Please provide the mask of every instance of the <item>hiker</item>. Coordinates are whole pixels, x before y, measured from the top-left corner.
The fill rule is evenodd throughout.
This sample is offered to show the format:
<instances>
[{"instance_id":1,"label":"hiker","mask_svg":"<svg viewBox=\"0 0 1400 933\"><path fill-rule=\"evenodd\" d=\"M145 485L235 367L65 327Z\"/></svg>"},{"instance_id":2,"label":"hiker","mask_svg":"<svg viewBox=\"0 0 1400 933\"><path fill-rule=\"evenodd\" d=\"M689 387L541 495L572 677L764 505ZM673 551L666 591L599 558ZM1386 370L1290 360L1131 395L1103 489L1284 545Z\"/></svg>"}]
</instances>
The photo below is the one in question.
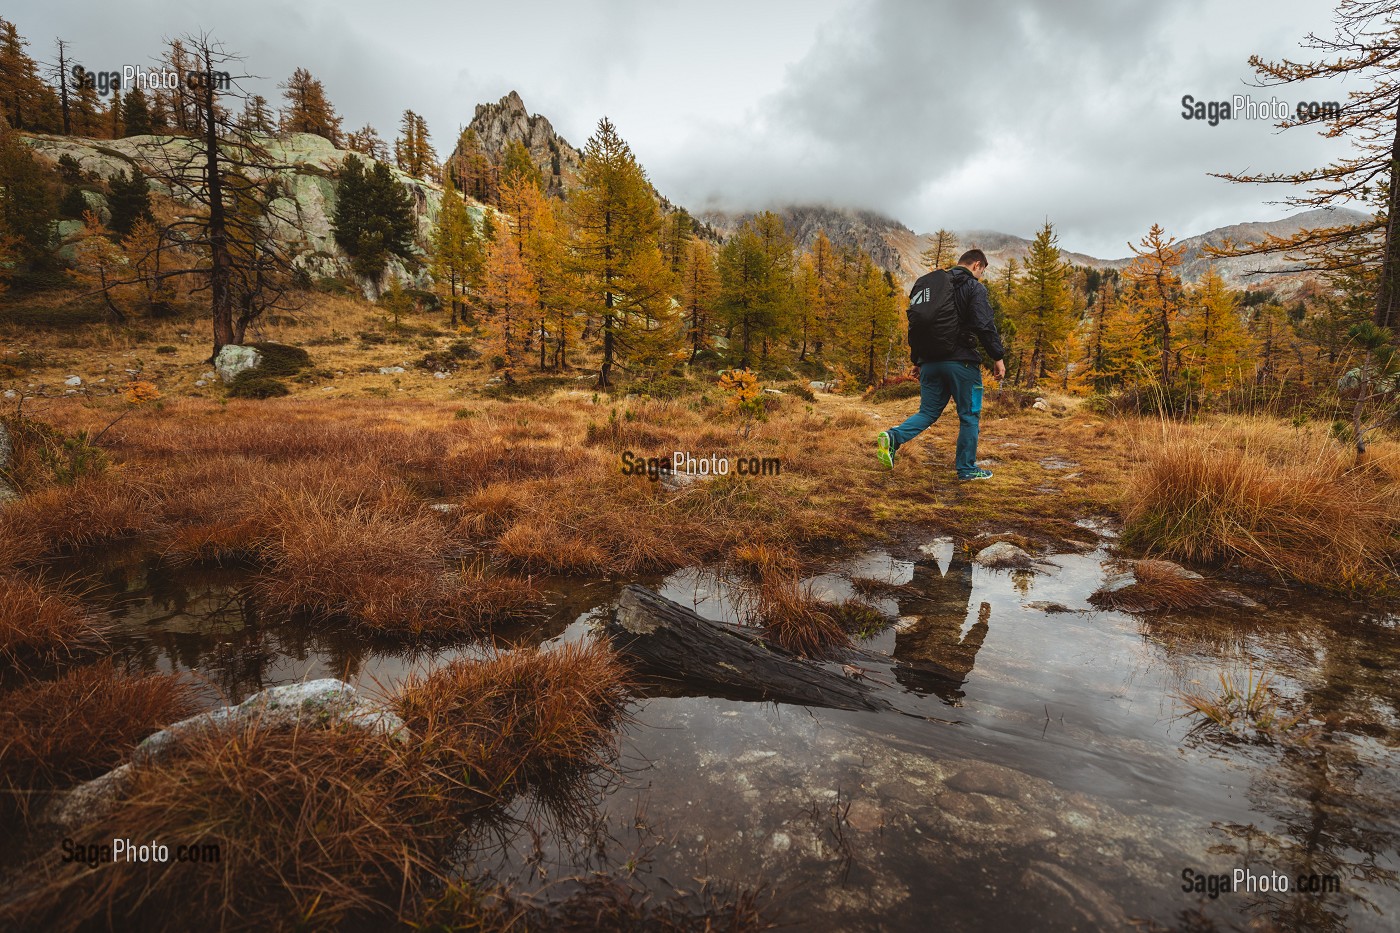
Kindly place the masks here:
<instances>
[{"instance_id":1,"label":"hiker","mask_svg":"<svg viewBox=\"0 0 1400 933\"><path fill-rule=\"evenodd\" d=\"M982 399L981 357L977 348L978 342L993 361L992 370L998 380L1005 376L1004 349L996 329L985 286L980 281L988 266L985 254L978 248L966 251L952 270L933 270L918 279L910 292L909 335L912 362L918 367L921 389L919 410L901 424L877 435L877 457L882 466L892 468L896 451L937 421L951 397L961 421L956 444L955 467L960 480L990 479L994 474L977 466L976 457Z\"/></svg>"}]
</instances>

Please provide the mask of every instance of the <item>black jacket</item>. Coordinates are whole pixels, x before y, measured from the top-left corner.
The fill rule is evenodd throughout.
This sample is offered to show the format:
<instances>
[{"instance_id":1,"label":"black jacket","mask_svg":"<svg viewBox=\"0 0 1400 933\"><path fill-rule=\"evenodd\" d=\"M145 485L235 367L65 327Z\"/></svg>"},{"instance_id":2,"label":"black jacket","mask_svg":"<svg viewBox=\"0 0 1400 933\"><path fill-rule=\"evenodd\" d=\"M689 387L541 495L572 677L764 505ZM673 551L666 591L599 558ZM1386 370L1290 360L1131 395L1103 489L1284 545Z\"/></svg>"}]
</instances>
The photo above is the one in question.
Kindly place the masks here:
<instances>
[{"instance_id":1,"label":"black jacket","mask_svg":"<svg viewBox=\"0 0 1400 933\"><path fill-rule=\"evenodd\" d=\"M962 266L955 266L950 271L965 329L976 337L992 361L1002 360L1005 352L996 327L986 288L968 269ZM965 361L980 364L981 358L975 346L958 348L948 359Z\"/></svg>"}]
</instances>

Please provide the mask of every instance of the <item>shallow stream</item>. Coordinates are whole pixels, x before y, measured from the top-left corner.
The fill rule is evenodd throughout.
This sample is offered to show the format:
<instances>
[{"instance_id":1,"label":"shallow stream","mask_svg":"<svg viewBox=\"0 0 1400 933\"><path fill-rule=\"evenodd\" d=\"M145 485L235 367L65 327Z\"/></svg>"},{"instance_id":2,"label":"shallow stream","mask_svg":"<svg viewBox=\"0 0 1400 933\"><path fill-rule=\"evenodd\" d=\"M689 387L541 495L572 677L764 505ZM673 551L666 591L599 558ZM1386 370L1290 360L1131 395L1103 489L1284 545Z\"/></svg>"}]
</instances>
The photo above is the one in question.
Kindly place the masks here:
<instances>
[{"instance_id":1,"label":"shallow stream","mask_svg":"<svg viewBox=\"0 0 1400 933\"><path fill-rule=\"evenodd\" d=\"M567 820L540 820L537 801L521 801L515 813L535 830L487 834L477 842L474 863L526 891L591 872L627 870L656 895L761 885L782 919L803 930L1065 929L1234 929L1258 918L1283 930L1394 930L1400 913L1400 686L1393 673L1400 651L1400 614L1266 587L1247 591L1267 608L1206 616L1095 611L1086 600L1106 579L1107 550L1060 554L1031 571L990 570L971 564L960 542L934 538L855 555L809 582L836 599L858 593L897 622L862 645L908 664L866 670L902 712L852 713L696 696L638 697L615 770ZM313 626L265 619L245 596L242 572L170 568L139 556L87 569L95 598L119 620L118 651L142 669L194 671L210 684L210 702L236 702L264 687L334 675L374 692L477 646L413 655ZM1281 741L1258 741L1200 727L1178 695L1220 690L1220 677L1267 673L1274 701L1303 720ZM548 620L500 635L502 644L582 639L620 592L620 581L557 583ZM644 582L711 618L737 622L742 599L722 575L696 570ZM1237 868L1255 877L1255 890L1185 891L1184 872L1232 877ZM1258 879L1280 875L1291 890L1264 891ZM953 677L918 674L921 659L953 672ZM1301 882L1340 887L1329 894L1298 890Z\"/></svg>"}]
</instances>

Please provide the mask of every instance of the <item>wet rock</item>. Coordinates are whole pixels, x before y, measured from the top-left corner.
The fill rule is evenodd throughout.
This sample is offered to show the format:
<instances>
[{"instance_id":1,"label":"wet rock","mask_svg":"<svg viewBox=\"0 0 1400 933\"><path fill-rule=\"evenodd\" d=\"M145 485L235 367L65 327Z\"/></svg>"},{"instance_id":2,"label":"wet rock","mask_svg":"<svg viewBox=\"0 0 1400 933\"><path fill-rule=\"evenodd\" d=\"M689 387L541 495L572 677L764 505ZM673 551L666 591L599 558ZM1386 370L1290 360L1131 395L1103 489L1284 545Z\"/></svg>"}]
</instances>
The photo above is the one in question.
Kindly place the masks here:
<instances>
[{"instance_id":1,"label":"wet rock","mask_svg":"<svg viewBox=\"0 0 1400 933\"><path fill-rule=\"evenodd\" d=\"M947 788L968 793L975 793L1000 797L1012 800L1019 800L1028 795L1027 790L1030 780L1025 774L1011 769L987 763L978 762L962 769L947 779L944 783Z\"/></svg>"},{"instance_id":2,"label":"wet rock","mask_svg":"<svg viewBox=\"0 0 1400 933\"><path fill-rule=\"evenodd\" d=\"M229 384L241 373L255 368L261 365L263 358L261 353L253 347L241 346L229 344L222 346L214 362L214 366L219 376L225 384Z\"/></svg>"},{"instance_id":3,"label":"wet rock","mask_svg":"<svg viewBox=\"0 0 1400 933\"><path fill-rule=\"evenodd\" d=\"M988 568L1023 568L1031 566L1032 558L1026 551L1008 542L997 542L979 551L973 559L975 563Z\"/></svg>"},{"instance_id":4,"label":"wet rock","mask_svg":"<svg viewBox=\"0 0 1400 933\"><path fill-rule=\"evenodd\" d=\"M1067 613L1076 611L1060 603L1046 600L1034 600L1023 604L1024 608L1031 609L1051 614Z\"/></svg>"},{"instance_id":5,"label":"wet rock","mask_svg":"<svg viewBox=\"0 0 1400 933\"><path fill-rule=\"evenodd\" d=\"M266 728L311 723L321 725L346 724L403 741L408 737L404 725L397 715L359 696L354 687L331 677L302 683L285 685L260 692L236 706L224 707L178 722L150 736L138 746L132 760L137 763L161 760L181 739L211 729L257 721Z\"/></svg>"},{"instance_id":6,"label":"wet rock","mask_svg":"<svg viewBox=\"0 0 1400 933\"><path fill-rule=\"evenodd\" d=\"M1021 886L1028 899L1045 905L1045 914L1051 916L1081 918L1084 929L1128 929L1132 927L1128 917L1107 892L1092 882L1059 865L1038 861L1033 863L1022 873Z\"/></svg>"},{"instance_id":7,"label":"wet rock","mask_svg":"<svg viewBox=\"0 0 1400 933\"><path fill-rule=\"evenodd\" d=\"M177 748L181 741L214 729L236 728L256 722L264 727L321 726L341 725L359 729L406 743L410 736L402 720L393 712L360 696L354 687L339 680L329 678L271 688L254 695L237 706L223 707L185 719L149 736L137 746L129 762L54 799L44 816L44 821L61 826L69 826L103 814L129 787L133 767L159 762Z\"/></svg>"}]
</instances>

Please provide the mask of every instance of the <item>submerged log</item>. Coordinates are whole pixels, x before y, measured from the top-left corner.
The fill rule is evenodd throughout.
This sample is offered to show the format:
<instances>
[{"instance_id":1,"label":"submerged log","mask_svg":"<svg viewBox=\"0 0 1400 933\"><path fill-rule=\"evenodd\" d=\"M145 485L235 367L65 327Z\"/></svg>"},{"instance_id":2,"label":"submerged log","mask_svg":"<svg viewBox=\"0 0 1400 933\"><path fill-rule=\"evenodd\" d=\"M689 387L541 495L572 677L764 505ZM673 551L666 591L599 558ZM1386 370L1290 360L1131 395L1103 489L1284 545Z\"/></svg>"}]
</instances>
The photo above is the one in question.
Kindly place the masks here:
<instances>
[{"instance_id":1,"label":"submerged log","mask_svg":"<svg viewBox=\"0 0 1400 933\"><path fill-rule=\"evenodd\" d=\"M791 653L751 631L709 620L649 589L633 584L624 588L617 609L605 628L611 643L643 673L667 680L691 683L727 694L746 695L773 701L842 710L892 710L892 704L875 694L872 685L849 677Z\"/></svg>"}]
</instances>

